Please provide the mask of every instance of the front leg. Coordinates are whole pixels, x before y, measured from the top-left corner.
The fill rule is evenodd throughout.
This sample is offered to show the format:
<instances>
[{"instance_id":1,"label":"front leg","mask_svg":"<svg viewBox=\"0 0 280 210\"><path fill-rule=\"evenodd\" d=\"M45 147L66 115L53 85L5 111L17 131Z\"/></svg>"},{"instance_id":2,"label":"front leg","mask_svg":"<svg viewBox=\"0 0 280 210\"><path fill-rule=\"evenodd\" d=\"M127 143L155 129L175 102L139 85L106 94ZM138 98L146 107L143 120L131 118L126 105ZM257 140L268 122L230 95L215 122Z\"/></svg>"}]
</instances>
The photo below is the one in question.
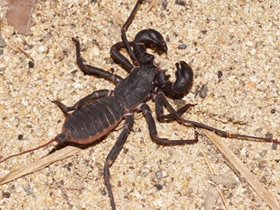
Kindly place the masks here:
<instances>
[{"instance_id":1,"label":"front leg","mask_svg":"<svg viewBox=\"0 0 280 210\"><path fill-rule=\"evenodd\" d=\"M185 93L189 90L192 85L193 77L193 72L191 68L186 62L180 60L180 64L178 63L175 64L177 69L176 73L176 79L174 83L172 83L168 80L170 76L165 75L165 71L160 71L157 76L156 80L158 85L166 95L174 99L178 99L183 97Z\"/></svg>"}]
</instances>

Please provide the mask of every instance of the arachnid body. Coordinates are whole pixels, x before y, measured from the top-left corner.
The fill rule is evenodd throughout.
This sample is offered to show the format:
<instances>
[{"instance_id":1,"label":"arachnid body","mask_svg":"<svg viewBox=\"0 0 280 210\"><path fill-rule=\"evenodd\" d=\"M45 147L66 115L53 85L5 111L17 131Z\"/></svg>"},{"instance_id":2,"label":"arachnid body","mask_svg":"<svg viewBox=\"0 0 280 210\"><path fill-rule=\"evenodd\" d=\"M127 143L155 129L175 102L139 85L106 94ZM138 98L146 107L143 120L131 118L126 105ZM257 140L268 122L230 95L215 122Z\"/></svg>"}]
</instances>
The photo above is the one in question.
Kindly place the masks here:
<instances>
[{"instance_id":1,"label":"arachnid body","mask_svg":"<svg viewBox=\"0 0 280 210\"><path fill-rule=\"evenodd\" d=\"M190 88L193 80L193 72L189 65L183 61L176 63L176 79L174 83L170 81L164 70L154 63L154 56L147 52L147 48L151 48L160 53L167 51L167 46L161 34L157 31L153 29L145 29L137 33L133 41L128 41L126 35L126 31L133 19L139 6L142 1L137 1L136 6L122 28L122 42L115 43L111 49L111 55L114 61L121 64L129 74L125 79L115 74L84 64L80 54L80 44L77 38L72 38L76 46L77 63L81 70L86 74L90 74L104 78L116 84L116 88L113 90L106 89L95 91L79 101L74 106L68 107L58 101L54 101L61 109L65 113L68 115L64 123L62 131L54 140L60 142L72 142L80 144L87 144L95 141L105 136L111 131L123 120L125 122L123 130L115 144L106 159L104 170L105 183L108 191L111 203L112 209L116 208L112 189L109 178L110 176L109 169L112 164L121 150L133 125L135 112L142 112L147 122L151 138L157 143L163 145L175 145L192 144L197 142L197 133L195 132L194 139L186 140L169 140L158 136L155 123L149 107L145 102L154 99L156 107L156 114L159 121L166 121L176 120L180 123L188 123L197 127L208 129L226 137L246 138L250 138L271 141L275 140L268 138L261 138L250 136L228 133L203 124L183 119L181 116L191 105L189 104L184 106L177 111L174 110L166 98L176 99L184 96ZM130 58L128 59L119 52L122 49L126 50ZM163 109L165 107L169 108L170 114L164 116Z\"/></svg>"}]
</instances>

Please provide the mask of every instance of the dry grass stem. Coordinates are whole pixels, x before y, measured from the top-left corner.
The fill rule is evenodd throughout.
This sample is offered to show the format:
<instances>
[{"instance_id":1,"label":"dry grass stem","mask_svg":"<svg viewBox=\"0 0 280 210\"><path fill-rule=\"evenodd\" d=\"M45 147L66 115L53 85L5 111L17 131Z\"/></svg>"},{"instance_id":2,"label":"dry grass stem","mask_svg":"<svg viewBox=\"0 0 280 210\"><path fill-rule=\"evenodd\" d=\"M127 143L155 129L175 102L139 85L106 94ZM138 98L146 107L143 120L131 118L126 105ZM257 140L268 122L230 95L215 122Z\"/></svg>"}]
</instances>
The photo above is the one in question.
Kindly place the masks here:
<instances>
[{"instance_id":1,"label":"dry grass stem","mask_svg":"<svg viewBox=\"0 0 280 210\"><path fill-rule=\"evenodd\" d=\"M263 187L262 183L260 183L255 175L251 173L249 169L242 163L240 159L238 159L235 155L223 142L220 137L215 134L212 132L205 130L203 130L204 133L218 149L224 156L231 165L232 166L241 174L253 189L260 197L260 198L264 200L269 207L274 210L279 210L279 204L277 201L269 191Z\"/></svg>"}]
</instances>

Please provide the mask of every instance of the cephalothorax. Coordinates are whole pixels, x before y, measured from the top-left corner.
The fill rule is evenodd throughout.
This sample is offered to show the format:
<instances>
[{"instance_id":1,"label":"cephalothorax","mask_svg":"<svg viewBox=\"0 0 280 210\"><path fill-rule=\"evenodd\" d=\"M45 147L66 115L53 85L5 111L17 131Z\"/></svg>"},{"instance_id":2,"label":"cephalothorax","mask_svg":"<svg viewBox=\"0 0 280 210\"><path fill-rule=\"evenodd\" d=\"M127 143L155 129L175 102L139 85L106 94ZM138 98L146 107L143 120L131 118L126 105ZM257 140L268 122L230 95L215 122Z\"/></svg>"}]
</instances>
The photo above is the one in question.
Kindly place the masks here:
<instances>
[{"instance_id":1,"label":"cephalothorax","mask_svg":"<svg viewBox=\"0 0 280 210\"><path fill-rule=\"evenodd\" d=\"M192 85L193 77L193 72L190 66L183 61L176 63L176 78L175 82L170 82L169 78L161 68L154 63L154 56L146 51L147 48L152 48L158 53L167 53L167 47L162 35L157 31L153 29L145 29L137 33L133 41L128 41L126 32L135 15L138 8L143 0L138 0L131 14L125 23L122 28L122 41L113 45L110 52L113 60L121 65L129 74L125 79L117 75L95 67L84 64L80 54L80 42L75 38L73 38L76 48L77 63L81 70L86 74L102 77L116 84L115 90L109 90L106 89L95 91L77 102L75 105L69 107L63 104L59 101L53 101L67 116L63 125L62 132L46 144L39 147L22 153L33 151L55 141L59 143L66 142L72 142L80 144L88 144L101 138L116 127L123 120L125 120L124 127L119 137L107 157L104 168L104 176L105 182L109 195L112 209L116 209L114 198L109 179L110 174L109 169L112 164L121 150L133 125L135 112L142 112L147 122L151 138L157 143L163 145L180 145L196 143L198 140L196 131L193 139L187 140L171 140L164 138L158 137L156 126L149 107L146 102L152 99L155 101L157 118L160 122L168 120L175 120L181 123L185 123L190 124L196 127L207 129L225 137L231 137L243 139L256 139L264 141L280 143L274 139L235 134L231 134L221 130L196 122L183 119L181 116L187 109L194 105L188 104L176 111L172 108L165 96L174 99L181 98L186 94ZM121 52L121 49L125 49L130 57L128 60ZM170 114L164 115L163 109L165 106L170 112ZM17 154L0 161L1 162L20 154Z\"/></svg>"}]
</instances>

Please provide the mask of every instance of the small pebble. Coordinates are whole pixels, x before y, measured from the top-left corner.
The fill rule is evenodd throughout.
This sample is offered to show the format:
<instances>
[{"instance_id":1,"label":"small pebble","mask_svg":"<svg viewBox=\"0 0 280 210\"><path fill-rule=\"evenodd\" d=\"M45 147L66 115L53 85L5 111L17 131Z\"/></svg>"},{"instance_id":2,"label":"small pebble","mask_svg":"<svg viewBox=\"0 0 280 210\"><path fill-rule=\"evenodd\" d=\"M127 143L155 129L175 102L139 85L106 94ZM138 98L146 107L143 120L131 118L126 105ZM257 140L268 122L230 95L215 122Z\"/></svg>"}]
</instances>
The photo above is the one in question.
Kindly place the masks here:
<instances>
[{"instance_id":1,"label":"small pebble","mask_svg":"<svg viewBox=\"0 0 280 210\"><path fill-rule=\"evenodd\" d=\"M186 2L182 0L176 0L175 3L176 4L183 6L187 5L186 4Z\"/></svg>"},{"instance_id":2,"label":"small pebble","mask_svg":"<svg viewBox=\"0 0 280 210\"><path fill-rule=\"evenodd\" d=\"M155 184L154 186L158 189L156 190L160 190L164 187L160 184Z\"/></svg>"},{"instance_id":3,"label":"small pebble","mask_svg":"<svg viewBox=\"0 0 280 210\"><path fill-rule=\"evenodd\" d=\"M187 48L187 44L183 43L185 44L180 44L178 47L178 49L183 50L181 49L186 49Z\"/></svg>"},{"instance_id":4,"label":"small pebble","mask_svg":"<svg viewBox=\"0 0 280 210\"><path fill-rule=\"evenodd\" d=\"M202 86L199 92L199 96L202 98L205 98L206 97L208 92L208 88L206 84L202 85Z\"/></svg>"},{"instance_id":5,"label":"small pebble","mask_svg":"<svg viewBox=\"0 0 280 210\"><path fill-rule=\"evenodd\" d=\"M35 65L33 61L29 61L28 64L28 68L34 68L34 64Z\"/></svg>"},{"instance_id":6,"label":"small pebble","mask_svg":"<svg viewBox=\"0 0 280 210\"><path fill-rule=\"evenodd\" d=\"M10 198L11 194L8 192L4 192L3 190L2 195L4 198Z\"/></svg>"},{"instance_id":7,"label":"small pebble","mask_svg":"<svg viewBox=\"0 0 280 210\"><path fill-rule=\"evenodd\" d=\"M218 71L218 78L221 79L223 75L223 72L222 71Z\"/></svg>"},{"instance_id":8,"label":"small pebble","mask_svg":"<svg viewBox=\"0 0 280 210\"><path fill-rule=\"evenodd\" d=\"M2 48L6 47L6 43L4 39L2 37L0 33L0 47Z\"/></svg>"}]
</instances>

